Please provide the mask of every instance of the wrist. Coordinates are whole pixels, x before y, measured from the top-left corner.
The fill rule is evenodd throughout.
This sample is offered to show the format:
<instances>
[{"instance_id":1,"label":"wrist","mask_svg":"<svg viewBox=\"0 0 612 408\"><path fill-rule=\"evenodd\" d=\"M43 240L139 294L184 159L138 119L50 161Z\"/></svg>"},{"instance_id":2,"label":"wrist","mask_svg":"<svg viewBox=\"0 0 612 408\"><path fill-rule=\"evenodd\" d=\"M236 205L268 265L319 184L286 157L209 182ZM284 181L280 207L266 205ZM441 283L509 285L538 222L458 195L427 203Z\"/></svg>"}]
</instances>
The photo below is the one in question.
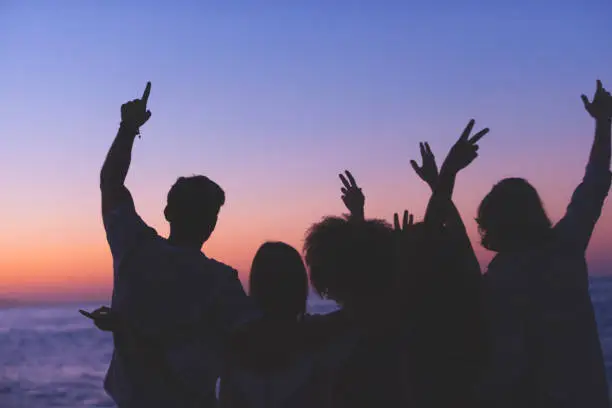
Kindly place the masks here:
<instances>
[{"instance_id":1,"label":"wrist","mask_svg":"<svg viewBox=\"0 0 612 408\"><path fill-rule=\"evenodd\" d=\"M452 166L448 164L444 165L443 165L440 171L438 179L438 185L440 181L440 180L444 180L449 178L450 177L455 177L458 172L459 171Z\"/></svg>"},{"instance_id":2,"label":"wrist","mask_svg":"<svg viewBox=\"0 0 612 408\"><path fill-rule=\"evenodd\" d=\"M355 211L351 211L350 216L350 217L352 220L361 221L365 219L365 213L363 209Z\"/></svg>"},{"instance_id":3,"label":"wrist","mask_svg":"<svg viewBox=\"0 0 612 408\"><path fill-rule=\"evenodd\" d=\"M122 136L126 137L135 138L139 133L139 132L138 128L135 128L131 125L121 122L119 128L119 134Z\"/></svg>"}]
</instances>

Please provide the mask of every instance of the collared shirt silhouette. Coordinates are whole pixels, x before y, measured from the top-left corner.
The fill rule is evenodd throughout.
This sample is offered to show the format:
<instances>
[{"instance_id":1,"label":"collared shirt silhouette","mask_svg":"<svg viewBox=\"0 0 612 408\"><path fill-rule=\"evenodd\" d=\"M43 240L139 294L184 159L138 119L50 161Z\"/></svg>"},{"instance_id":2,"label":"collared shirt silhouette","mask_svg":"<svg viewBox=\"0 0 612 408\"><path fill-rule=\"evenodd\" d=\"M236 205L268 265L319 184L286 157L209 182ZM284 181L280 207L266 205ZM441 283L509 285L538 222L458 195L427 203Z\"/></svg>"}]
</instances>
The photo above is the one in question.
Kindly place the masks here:
<instances>
[{"instance_id":1,"label":"collared shirt silhouette","mask_svg":"<svg viewBox=\"0 0 612 408\"><path fill-rule=\"evenodd\" d=\"M122 123L101 171L102 209L105 230L113 257L114 285L111 309L120 322L121 329L113 331L115 348L105 382L105 388L119 407L212 407L215 403L215 384L221 370L225 340L242 324L258 318L259 314L245 293L234 269L204 255L200 250L215 228L219 211L225 200L225 194L219 186L204 176L180 177L170 190L165 215L170 225L169 239L161 237L139 217L130 193L124 184L131 160L132 147L140 127L152 116L146 105L150 91L149 82L142 98L122 105Z\"/></svg>"}]
</instances>

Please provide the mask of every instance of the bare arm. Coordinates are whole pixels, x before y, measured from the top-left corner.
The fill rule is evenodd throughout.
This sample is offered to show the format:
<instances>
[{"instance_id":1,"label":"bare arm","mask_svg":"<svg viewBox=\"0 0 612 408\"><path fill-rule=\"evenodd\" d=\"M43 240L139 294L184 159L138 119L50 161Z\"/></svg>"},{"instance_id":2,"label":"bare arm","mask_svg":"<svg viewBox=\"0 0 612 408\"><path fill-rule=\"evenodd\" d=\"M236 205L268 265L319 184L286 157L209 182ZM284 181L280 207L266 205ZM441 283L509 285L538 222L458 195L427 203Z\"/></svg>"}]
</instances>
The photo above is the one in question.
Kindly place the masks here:
<instances>
[{"instance_id":1,"label":"bare arm","mask_svg":"<svg viewBox=\"0 0 612 408\"><path fill-rule=\"evenodd\" d=\"M102 216L107 238L113 257L115 275L120 271L118 267L126 255L135 248L143 238L155 236L156 232L145 224L136 212L131 195L125 185L125 181L130 165L134 140L140 128L149 118L151 114L146 108L146 104L150 91L150 83L148 83L141 100L134 100L121 106L121 125L114 141L110 148L100 174L100 184L102 200Z\"/></svg>"},{"instance_id":2,"label":"bare arm","mask_svg":"<svg viewBox=\"0 0 612 408\"><path fill-rule=\"evenodd\" d=\"M589 161L589 165L595 168L609 171L611 158L611 138L612 96L603 86L599 79L597 82L597 89L593 101L589 102L586 96L582 94L582 98L585 108L596 121L595 133L595 137L590 154Z\"/></svg>"},{"instance_id":3,"label":"bare arm","mask_svg":"<svg viewBox=\"0 0 612 408\"><path fill-rule=\"evenodd\" d=\"M457 173L443 165L441 170L439 179L437 185L433 188L431 196L427 206L425 217L425 222L431 225L442 227L447 219L448 215L448 208L452 200L452 195Z\"/></svg>"},{"instance_id":4,"label":"bare arm","mask_svg":"<svg viewBox=\"0 0 612 408\"><path fill-rule=\"evenodd\" d=\"M130 203L133 207L133 201L130 193L125 185L125 181L131 161L132 151L134 141L136 134L134 130L131 130L122 125L120 128L114 141L110 148L100 174L100 185L102 196L102 210L103 214L108 214L111 210L124 203Z\"/></svg>"},{"instance_id":5,"label":"bare arm","mask_svg":"<svg viewBox=\"0 0 612 408\"><path fill-rule=\"evenodd\" d=\"M134 139L139 132L139 128L151 117L151 112L146 110L146 105L149 97L151 86L149 81L141 98L122 105L121 112L122 121L118 132L113 143L110 148L100 174L100 185L102 196L102 213L107 215L109 211L124 203L129 203L133 206L132 197L125 185L125 181L130 166Z\"/></svg>"},{"instance_id":6,"label":"bare arm","mask_svg":"<svg viewBox=\"0 0 612 408\"><path fill-rule=\"evenodd\" d=\"M585 174L581 183L575 190L565 215L555 228L561 240L568 246L584 251L587 247L594 228L600 216L603 205L610 188L611 178L610 172L611 152L611 128L610 117L612 117L612 97L598 81L597 89L592 103L583 95L583 100L586 109L595 120L595 134Z\"/></svg>"},{"instance_id":7,"label":"bare arm","mask_svg":"<svg viewBox=\"0 0 612 408\"><path fill-rule=\"evenodd\" d=\"M470 138L469 137L475 122L471 120L466 127L458 141L454 144L443 164L437 182L433 190L427 209L425 217L425 222L435 226L442 226L446 220L448 212L448 205L451 201L457 173L470 164L477 156L478 146L475 144L490 130L487 128L483 129ZM433 155L427 145L427 153Z\"/></svg>"}]
</instances>

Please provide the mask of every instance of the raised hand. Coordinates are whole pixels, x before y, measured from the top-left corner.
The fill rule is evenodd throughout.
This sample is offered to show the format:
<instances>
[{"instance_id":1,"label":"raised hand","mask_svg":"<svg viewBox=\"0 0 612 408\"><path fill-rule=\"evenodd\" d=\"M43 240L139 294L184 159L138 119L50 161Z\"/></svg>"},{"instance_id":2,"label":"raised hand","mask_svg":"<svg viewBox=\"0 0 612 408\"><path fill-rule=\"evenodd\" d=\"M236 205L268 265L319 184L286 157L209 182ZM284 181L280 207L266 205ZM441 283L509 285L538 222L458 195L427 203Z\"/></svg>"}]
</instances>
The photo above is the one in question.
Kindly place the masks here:
<instances>
[{"instance_id":1,"label":"raised hand","mask_svg":"<svg viewBox=\"0 0 612 408\"><path fill-rule=\"evenodd\" d=\"M138 134L139 134L139 128L151 118L151 112L147 109L147 105L151 89L151 82L147 82L145 89L141 98L133 100L122 105L121 110L121 125Z\"/></svg>"},{"instance_id":2,"label":"raised hand","mask_svg":"<svg viewBox=\"0 0 612 408\"><path fill-rule=\"evenodd\" d=\"M423 164L420 167L414 159L409 161L417 175L433 189L438 181L438 168L433 154L428 143L426 141L425 143L421 142L419 145Z\"/></svg>"},{"instance_id":3,"label":"raised hand","mask_svg":"<svg viewBox=\"0 0 612 408\"><path fill-rule=\"evenodd\" d=\"M409 213L406 209L403 214L403 217L402 224L400 225L398 213L394 213L394 230L397 232L406 232L411 228L414 226L414 218L413 214L409 214Z\"/></svg>"},{"instance_id":4,"label":"raised hand","mask_svg":"<svg viewBox=\"0 0 612 408\"><path fill-rule=\"evenodd\" d=\"M343 174L339 174L340 179L344 187L341 188L342 195L341 198L353 218L364 220L364 213L365 197L360 187L358 187L354 178L350 172L345 170L346 178Z\"/></svg>"},{"instance_id":5,"label":"raised hand","mask_svg":"<svg viewBox=\"0 0 612 408\"><path fill-rule=\"evenodd\" d=\"M443 167L447 170L456 173L468 166L478 155L477 153L478 147L477 142L485 135L489 132L488 128L483 129L470 138L470 134L472 131L475 122L472 118L464 130L458 141L454 144L445 160Z\"/></svg>"},{"instance_id":6,"label":"raised hand","mask_svg":"<svg viewBox=\"0 0 612 408\"><path fill-rule=\"evenodd\" d=\"M586 95L581 95L584 106L588 113L596 120L606 120L610 121L612 117L612 96L603 86L600 80L597 80L596 89L592 102L589 101Z\"/></svg>"}]
</instances>

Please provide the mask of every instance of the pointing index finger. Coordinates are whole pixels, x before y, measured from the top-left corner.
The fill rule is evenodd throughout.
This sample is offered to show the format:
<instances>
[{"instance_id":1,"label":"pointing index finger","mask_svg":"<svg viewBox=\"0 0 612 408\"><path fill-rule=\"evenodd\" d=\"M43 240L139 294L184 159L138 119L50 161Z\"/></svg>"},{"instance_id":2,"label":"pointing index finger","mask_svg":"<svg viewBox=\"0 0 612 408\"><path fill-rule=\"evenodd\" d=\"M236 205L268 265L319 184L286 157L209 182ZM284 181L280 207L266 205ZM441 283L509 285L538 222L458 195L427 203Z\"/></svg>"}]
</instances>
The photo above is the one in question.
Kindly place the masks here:
<instances>
[{"instance_id":1,"label":"pointing index finger","mask_svg":"<svg viewBox=\"0 0 612 408\"><path fill-rule=\"evenodd\" d=\"M144 104L146 105L148 101L151 89L151 82L149 81L146 86L141 99Z\"/></svg>"}]
</instances>

